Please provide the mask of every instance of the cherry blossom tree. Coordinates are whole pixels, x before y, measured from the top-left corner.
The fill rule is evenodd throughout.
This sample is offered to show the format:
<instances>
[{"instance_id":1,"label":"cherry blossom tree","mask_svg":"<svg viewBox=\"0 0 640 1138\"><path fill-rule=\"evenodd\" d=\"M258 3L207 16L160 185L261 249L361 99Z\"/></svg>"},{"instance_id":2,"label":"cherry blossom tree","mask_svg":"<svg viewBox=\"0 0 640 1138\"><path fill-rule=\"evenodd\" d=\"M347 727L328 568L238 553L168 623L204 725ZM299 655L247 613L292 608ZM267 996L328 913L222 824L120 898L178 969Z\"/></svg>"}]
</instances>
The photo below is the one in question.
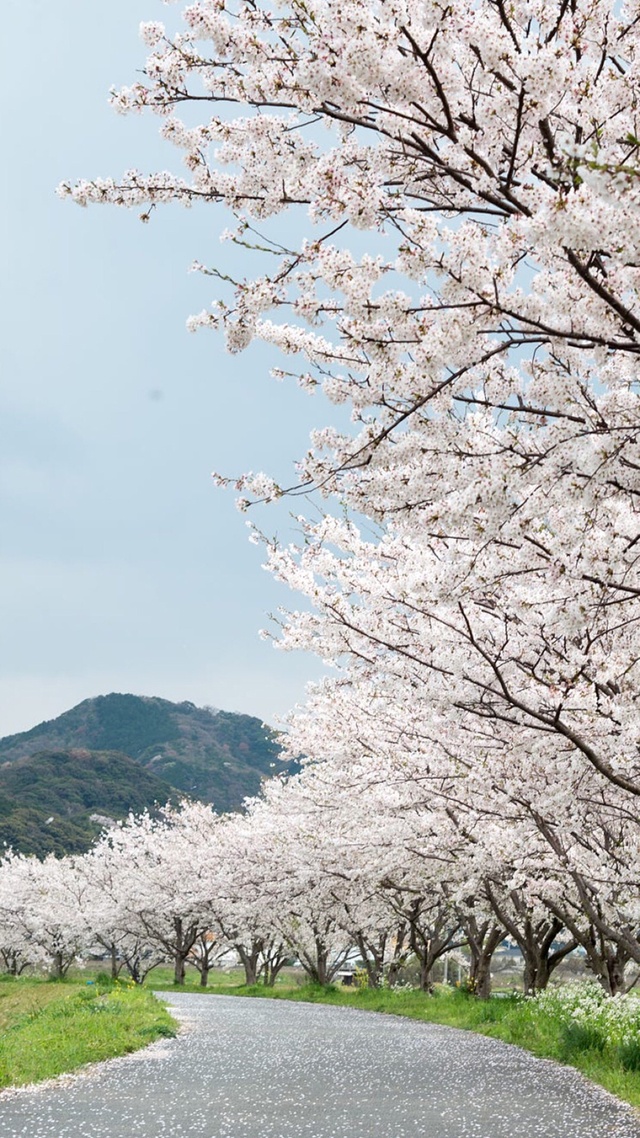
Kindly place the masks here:
<instances>
[{"instance_id":1,"label":"cherry blossom tree","mask_svg":"<svg viewBox=\"0 0 640 1138\"><path fill-rule=\"evenodd\" d=\"M316 490L327 499L327 517L300 521L298 547L268 546L269 569L305 599L306 609L283 617L282 647L311 650L338 670L288 724L288 747L338 771L368 763L380 779L402 779L416 847L403 842L404 865L385 867L372 857L373 877L339 887L338 862L321 838L320 811L275 790L249 814L266 859L255 880L271 878L273 927L323 979L345 929L339 922L382 889L420 952L418 921L429 910L447 946L465 926L476 970L486 976L491 946L504 926L524 947L530 984L541 987L572 939L582 943L603 983L616 991L625 959L638 960L636 797L640 794L638 505L640 184L637 96L640 26L635 5L602 0L559 3L394 0L366 5L328 0L277 4L195 0L175 34L156 21L141 26L149 54L143 80L111 96L117 111L157 113L164 138L182 152L188 174L131 172L60 188L79 204L108 203L141 209L146 222L163 203L223 204L236 218L228 239L263 252L269 266L258 279L224 280L215 267L195 266L216 281L217 297L189 326L223 328L231 352L257 340L276 346L292 363L277 372L350 407L352 430L317 429L292 486L279 486L265 474L243 475L236 483L245 503ZM423 843L433 795L466 840L436 881L430 876L445 826ZM202 916L188 907L164 945L180 959ZM255 972L261 936L244 920L230 923ZM370 928L363 909L348 936ZM272 857L288 868L277 889ZM399 810L379 811L386 825L398 824ZM563 928L571 935L559 950L551 946Z\"/></svg>"},{"instance_id":2,"label":"cherry blossom tree","mask_svg":"<svg viewBox=\"0 0 640 1138\"><path fill-rule=\"evenodd\" d=\"M58 858L50 854L42 860L10 852L4 859L0 872L3 916L5 921L6 949L11 971L20 971L24 963L46 968L53 979L62 979L87 945L87 929L81 913L83 882L76 868L76 858Z\"/></svg>"},{"instance_id":3,"label":"cherry blossom tree","mask_svg":"<svg viewBox=\"0 0 640 1138\"><path fill-rule=\"evenodd\" d=\"M637 858L638 821L625 793L590 768L575 764L571 783L560 784L549 763L535 762L531 751L509 752L477 747L475 761L468 733L452 741L449 723L440 718L437 738L428 703L424 709L398 681L398 669L392 678L381 672L379 659L376 673L332 681L325 681L305 708L291 718L290 746L320 759L328 784L333 774L361 790L379 784L394 812L405 816L405 833L396 829L391 843L400 853L400 865L408 869L417 852L427 866L430 857L444 865L442 882L455 905L472 955L472 975L480 977L479 994L485 994L492 951L506 931L524 954L526 991L544 989L552 972L578 943L607 992L622 989L624 961L638 959ZM373 866L383 844L386 824L380 812L369 854ZM457 843L448 834L442 819L456 825ZM360 829L366 826L367 814L361 809ZM413 871L412 881L419 884L420 876Z\"/></svg>"},{"instance_id":4,"label":"cherry blossom tree","mask_svg":"<svg viewBox=\"0 0 640 1138\"><path fill-rule=\"evenodd\" d=\"M35 966L46 967L50 959L43 947L34 939L30 917L32 905L32 891L29 859L9 849L0 862L0 954L6 971L13 975L19 975L27 968Z\"/></svg>"},{"instance_id":5,"label":"cherry blossom tree","mask_svg":"<svg viewBox=\"0 0 640 1138\"><path fill-rule=\"evenodd\" d=\"M169 958L174 963L174 983L184 984L186 963L197 941L209 929L208 907L211 895L206 852L217 819L208 805L184 802L178 807L167 806L157 818L146 813L128 818L127 822L106 832L95 847L95 856L106 863L108 871L119 883L113 920L114 927L127 935L133 961L139 957L141 948L152 951L155 962Z\"/></svg>"},{"instance_id":6,"label":"cherry blossom tree","mask_svg":"<svg viewBox=\"0 0 640 1138\"><path fill-rule=\"evenodd\" d=\"M229 950L229 946L209 930L202 930L199 934L187 957L187 963L195 967L200 976L200 987L207 987L210 970Z\"/></svg>"},{"instance_id":7,"label":"cherry blossom tree","mask_svg":"<svg viewBox=\"0 0 640 1138\"><path fill-rule=\"evenodd\" d=\"M389 890L383 878L398 867L399 825L394 810L393 793L388 786L375 788L361 770L351 768L346 774L325 763L321 767L309 767L302 776L290 780L280 789L266 787L265 817L285 818L290 869L283 893L277 898L276 913L285 912L284 930L294 950L300 951L301 930L305 929L299 909L300 879L306 891L310 883L316 912L312 922L317 933L324 913L324 935L318 936L312 950L300 953L301 962L314 980L338 971L357 952L371 987L378 987L384 979L392 983L411 952L409 927L397 905L389 904ZM332 959L327 958L328 969L322 963L322 948L328 931L333 942Z\"/></svg>"},{"instance_id":8,"label":"cherry blossom tree","mask_svg":"<svg viewBox=\"0 0 640 1138\"><path fill-rule=\"evenodd\" d=\"M596 787L586 793L583 785L571 810L542 813L540 807L532 812L533 820L551 855L544 860L548 871L534 884L534 876L529 869L529 892L536 892L549 913L566 928L573 941L583 949L587 964L607 993L614 995L626 989L628 979L625 975L626 965L632 961L640 965L640 911L638 907L638 816L627 801L614 801L624 796L612 794L608 787Z\"/></svg>"},{"instance_id":9,"label":"cherry blossom tree","mask_svg":"<svg viewBox=\"0 0 640 1138\"><path fill-rule=\"evenodd\" d=\"M245 972L245 983L250 986L260 981L271 987L291 954L273 920L270 900L272 884L281 871L274 854L269 833L243 814L225 816L216 833L217 846L211 871L213 883L210 911L211 927L224 944L236 952Z\"/></svg>"},{"instance_id":10,"label":"cherry blossom tree","mask_svg":"<svg viewBox=\"0 0 640 1138\"><path fill-rule=\"evenodd\" d=\"M299 780L293 779L289 784L274 780L265 786L264 797L248 803L251 831L266 854L269 869L264 881L262 905L267 911L271 928L289 956L296 956L310 980L322 984L330 983L349 956L352 946L339 922L331 891L331 881L322 858L324 845L320 812L301 791Z\"/></svg>"},{"instance_id":11,"label":"cherry blossom tree","mask_svg":"<svg viewBox=\"0 0 640 1138\"><path fill-rule=\"evenodd\" d=\"M393 529L366 554L383 567L380 599L419 624L422 642L437 627L450 652L456 646L470 668L435 666L441 686L452 674L463 683L454 706L515 735L518 746L553 731L565 753L577 752L618 785L637 793L635 680L638 583L635 576L636 365L640 319L636 304L638 191L635 86L638 28L632 8L605 3L536 8L459 2L448 7L407 1L358 9L342 4L285 4L274 12L257 4L194 3L185 11L185 29L172 36L158 23L142 25L150 49L145 81L112 96L123 113L150 109L164 118L163 135L183 152L190 178L135 173L61 189L80 203L107 202L148 208L170 201L224 203L238 215L237 242L250 240L250 228L292 208L306 212L313 236L292 250L264 237L277 268L255 282L238 281L233 294L194 324L224 324L232 351L258 337L306 360L301 381L351 405L357 431L318 430L300 467L301 486L316 485ZM355 229L372 231L385 253L356 256L344 245ZM388 569L410 562L418 588L388 588ZM258 496L277 497L283 490L262 476L242 482ZM190 104L213 112L200 126L186 126L177 113ZM354 537L341 534L339 562L353 552ZM306 541L327 542L326 527L308 528ZM399 649L383 620L376 639ZM276 568L298 585L292 566ZM342 651L359 647L345 636ZM327 577L340 580L341 563Z\"/></svg>"},{"instance_id":12,"label":"cherry blossom tree","mask_svg":"<svg viewBox=\"0 0 640 1138\"><path fill-rule=\"evenodd\" d=\"M82 895L82 915L88 930L87 936L91 943L101 946L110 959L112 979L116 979L123 969L136 984L141 984L153 969L168 959L167 951L156 944L150 944L143 928L132 917L128 900L127 866L120 856L120 847L113 848L104 834L89 852L77 860L77 868L86 883Z\"/></svg>"}]
</instances>

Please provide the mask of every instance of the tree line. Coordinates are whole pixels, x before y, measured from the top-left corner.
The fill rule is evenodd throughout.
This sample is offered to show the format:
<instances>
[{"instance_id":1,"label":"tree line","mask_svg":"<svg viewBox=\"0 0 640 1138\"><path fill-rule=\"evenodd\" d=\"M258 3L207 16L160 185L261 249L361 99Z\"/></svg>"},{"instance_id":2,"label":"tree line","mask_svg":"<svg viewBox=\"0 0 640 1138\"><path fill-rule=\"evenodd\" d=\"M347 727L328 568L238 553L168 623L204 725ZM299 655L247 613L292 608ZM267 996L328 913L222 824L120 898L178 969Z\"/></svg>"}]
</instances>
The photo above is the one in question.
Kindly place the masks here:
<instances>
[{"instance_id":1,"label":"tree line","mask_svg":"<svg viewBox=\"0 0 640 1138\"><path fill-rule=\"evenodd\" d=\"M1 954L6 970L16 975L34 965L62 977L75 960L90 952L110 955L114 976L123 969L138 983L158 964L171 960L176 984L184 984L186 965L195 965L205 986L212 966L232 950L244 967L246 983L272 985L286 962L297 958L310 981L329 983L348 960L357 956L371 986L393 985L409 959L418 965L420 988L432 991L435 964L457 948L469 950L469 986L480 998L490 995L492 956L506 937L523 953L525 992L544 991L556 967L577 947L608 995L625 990L625 965L640 962L640 943L629 936L626 908L634 889L603 890L601 862L596 881L570 872L526 818L454 812L446 802L426 805L420 781L373 775L367 764L344 775L322 763L286 781L275 780L240 814L217 815L208 805L186 801L153 817L145 812L107 829L87 854L40 859L8 852L0 864Z\"/></svg>"}]
</instances>

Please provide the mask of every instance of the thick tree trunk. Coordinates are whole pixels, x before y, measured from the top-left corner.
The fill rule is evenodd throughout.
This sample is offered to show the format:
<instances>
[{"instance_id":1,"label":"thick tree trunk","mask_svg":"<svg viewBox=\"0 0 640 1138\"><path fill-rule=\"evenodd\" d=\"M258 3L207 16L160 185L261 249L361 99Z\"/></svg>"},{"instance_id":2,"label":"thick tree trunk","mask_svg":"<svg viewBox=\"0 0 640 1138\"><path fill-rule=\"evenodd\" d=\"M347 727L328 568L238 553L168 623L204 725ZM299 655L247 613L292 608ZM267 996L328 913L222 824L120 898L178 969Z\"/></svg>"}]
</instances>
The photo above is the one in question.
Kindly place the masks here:
<instances>
[{"instance_id":1,"label":"thick tree trunk","mask_svg":"<svg viewBox=\"0 0 640 1138\"><path fill-rule=\"evenodd\" d=\"M50 971L50 977L54 980L62 979L64 975L64 961L62 953L58 952L53 954L52 961L52 965Z\"/></svg>"},{"instance_id":2,"label":"thick tree trunk","mask_svg":"<svg viewBox=\"0 0 640 1138\"><path fill-rule=\"evenodd\" d=\"M525 994L533 994L545 989L549 981L548 954L552 945L535 936L536 930L529 919L524 922L522 932L517 942L520 948L524 960L523 987Z\"/></svg>"},{"instance_id":3,"label":"thick tree trunk","mask_svg":"<svg viewBox=\"0 0 640 1138\"><path fill-rule=\"evenodd\" d=\"M208 982L209 970L209 964L203 963L200 968L200 987L207 987Z\"/></svg>"},{"instance_id":4,"label":"thick tree trunk","mask_svg":"<svg viewBox=\"0 0 640 1138\"><path fill-rule=\"evenodd\" d=\"M374 965L370 965L368 961L366 964L367 976L367 986L371 989L375 990L380 988L382 981L382 966Z\"/></svg>"},{"instance_id":5,"label":"thick tree trunk","mask_svg":"<svg viewBox=\"0 0 640 1138\"><path fill-rule=\"evenodd\" d=\"M198 927L195 923L188 926L185 930L182 918L174 916L173 921L174 934L173 947L174 973L174 984L178 986L184 986L186 971L186 961L196 941L198 934Z\"/></svg>"},{"instance_id":6,"label":"thick tree trunk","mask_svg":"<svg viewBox=\"0 0 640 1138\"><path fill-rule=\"evenodd\" d=\"M525 922L523 939L518 943L524 958L524 991L532 993L540 992L545 990L555 969L567 955L575 949L577 943L573 940L556 951L552 951L553 941L563 928L563 924L559 920L551 922L544 936L540 936L540 931L529 922Z\"/></svg>"},{"instance_id":7,"label":"thick tree trunk","mask_svg":"<svg viewBox=\"0 0 640 1138\"><path fill-rule=\"evenodd\" d=\"M624 970L631 957L621 946L606 941L602 938L594 936L593 943L586 947L588 966L595 976L607 994L612 996L625 992Z\"/></svg>"},{"instance_id":8,"label":"thick tree trunk","mask_svg":"<svg viewBox=\"0 0 640 1138\"><path fill-rule=\"evenodd\" d=\"M625 988L625 982L624 975L625 965L628 961L626 954L623 960L621 953L615 956L617 957L608 963L608 988L609 994L613 996L624 992Z\"/></svg>"},{"instance_id":9,"label":"thick tree trunk","mask_svg":"<svg viewBox=\"0 0 640 1138\"><path fill-rule=\"evenodd\" d=\"M111 971L111 977L113 980L117 979L119 972L116 944L112 943L110 949Z\"/></svg>"},{"instance_id":10,"label":"thick tree trunk","mask_svg":"<svg viewBox=\"0 0 640 1138\"><path fill-rule=\"evenodd\" d=\"M433 949L431 940L423 941L420 937L413 935L412 929L411 944L419 966L419 985L421 990L428 993L433 993L434 987L432 976L432 972L437 956Z\"/></svg>"},{"instance_id":11,"label":"thick tree trunk","mask_svg":"<svg viewBox=\"0 0 640 1138\"><path fill-rule=\"evenodd\" d=\"M393 957L389 964L386 977L388 986L392 989L398 982L400 971L407 961L410 950L410 946L408 940L408 930L406 922L402 921L398 927L396 935Z\"/></svg>"},{"instance_id":12,"label":"thick tree trunk","mask_svg":"<svg viewBox=\"0 0 640 1138\"><path fill-rule=\"evenodd\" d=\"M125 968L133 982L137 984L141 983L140 974L140 961L138 955L125 955Z\"/></svg>"},{"instance_id":13,"label":"thick tree trunk","mask_svg":"<svg viewBox=\"0 0 640 1138\"><path fill-rule=\"evenodd\" d=\"M614 995L625 990L624 973L625 965L632 960L640 965L640 944L636 931L629 927L616 928L610 924L603 909L596 889L577 870L571 870L571 877L578 893L579 907L573 902L567 902L562 906L549 901L549 908L571 933L575 942L583 947L587 956L588 966L608 994ZM539 828L562 861L563 852L554 833L547 825L538 821ZM585 914L589 923L586 930L583 921Z\"/></svg>"},{"instance_id":14,"label":"thick tree trunk","mask_svg":"<svg viewBox=\"0 0 640 1138\"><path fill-rule=\"evenodd\" d=\"M525 994L532 994L546 990L550 977L550 971L548 965L548 960L531 946L525 946L524 961L523 986Z\"/></svg>"},{"instance_id":15,"label":"thick tree trunk","mask_svg":"<svg viewBox=\"0 0 640 1138\"><path fill-rule=\"evenodd\" d=\"M476 997L480 999L489 999L491 994L491 965L493 950L482 952L476 956L472 956L469 978L469 982L470 988Z\"/></svg>"},{"instance_id":16,"label":"thick tree trunk","mask_svg":"<svg viewBox=\"0 0 640 1138\"><path fill-rule=\"evenodd\" d=\"M390 964L387 973L387 983L390 988L394 988L398 981L400 970L402 966L399 961L395 961Z\"/></svg>"},{"instance_id":17,"label":"thick tree trunk","mask_svg":"<svg viewBox=\"0 0 640 1138\"><path fill-rule=\"evenodd\" d=\"M328 953L323 943L318 939L316 939L316 974L315 978L319 984L324 986L329 982L328 977Z\"/></svg>"},{"instance_id":18,"label":"thick tree trunk","mask_svg":"<svg viewBox=\"0 0 640 1138\"><path fill-rule=\"evenodd\" d=\"M624 972L626 964L632 960L640 964L640 948L636 934L628 930L618 930L610 927L593 892L579 874L572 874L579 894L583 912L577 918L574 912L558 911L558 918L563 920L577 943L585 950L588 967L608 994L613 995L625 991ZM585 928L581 918L586 913L590 924Z\"/></svg>"},{"instance_id":19,"label":"thick tree trunk","mask_svg":"<svg viewBox=\"0 0 640 1138\"><path fill-rule=\"evenodd\" d=\"M239 956L245 972L245 985L252 986L258 982L258 967L260 955L262 947L262 942L254 942L248 952L244 945L238 944L234 945Z\"/></svg>"},{"instance_id":20,"label":"thick tree trunk","mask_svg":"<svg viewBox=\"0 0 640 1138\"><path fill-rule=\"evenodd\" d=\"M304 970L311 981L320 985L324 986L330 983L332 978L340 968L340 961L335 958L331 967L329 967L329 953L323 936L317 933L314 936L313 950L308 950L298 946L298 957ZM347 952L339 954L342 960L347 956Z\"/></svg>"},{"instance_id":21,"label":"thick tree trunk","mask_svg":"<svg viewBox=\"0 0 640 1138\"><path fill-rule=\"evenodd\" d=\"M503 926L490 920L479 923L474 915L462 917L462 924L466 935L471 956L469 979L469 987L479 999L488 999L491 994L491 964L494 952L504 938L505 930Z\"/></svg>"},{"instance_id":22,"label":"thick tree trunk","mask_svg":"<svg viewBox=\"0 0 640 1138\"><path fill-rule=\"evenodd\" d=\"M174 984L178 986L183 986L185 983L186 970L185 965L185 957L183 953L177 950L174 955Z\"/></svg>"},{"instance_id":23,"label":"thick tree trunk","mask_svg":"<svg viewBox=\"0 0 640 1138\"><path fill-rule=\"evenodd\" d=\"M434 961L430 954L425 954L420 960L420 989L425 992L432 994L434 990L434 986L431 975Z\"/></svg>"},{"instance_id":24,"label":"thick tree trunk","mask_svg":"<svg viewBox=\"0 0 640 1138\"><path fill-rule=\"evenodd\" d=\"M535 921L531 919L530 908L524 898L515 890L511 891L508 900L503 901L494 891L492 882L486 880L485 885L487 897L498 919L518 946L522 955L524 964L523 986L525 994L533 994L545 989L554 970L568 954L574 950L578 942L574 939L553 952L552 947L555 940L565 928L570 927L550 906L549 916ZM514 907L511 912L508 902Z\"/></svg>"}]
</instances>

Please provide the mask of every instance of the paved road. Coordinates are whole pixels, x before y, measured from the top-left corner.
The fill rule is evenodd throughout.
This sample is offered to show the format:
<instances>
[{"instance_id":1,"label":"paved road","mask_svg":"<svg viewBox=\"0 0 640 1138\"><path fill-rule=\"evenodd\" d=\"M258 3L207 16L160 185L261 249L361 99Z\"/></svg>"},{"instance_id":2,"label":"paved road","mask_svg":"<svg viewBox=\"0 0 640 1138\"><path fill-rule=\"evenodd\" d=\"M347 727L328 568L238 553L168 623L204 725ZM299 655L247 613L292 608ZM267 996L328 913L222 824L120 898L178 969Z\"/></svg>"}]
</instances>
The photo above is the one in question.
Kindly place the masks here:
<instances>
[{"instance_id":1,"label":"paved road","mask_svg":"<svg viewBox=\"0 0 640 1138\"><path fill-rule=\"evenodd\" d=\"M518 1049L484 1037L424 1023L346 1009L264 1000L178 994L168 1000L184 1028L177 1039L162 1041L137 1054L94 1066L77 1076L0 1095L0 1138L640 1138L640 1122L633 1112L583 1080L575 1072L532 1057Z\"/></svg>"}]
</instances>

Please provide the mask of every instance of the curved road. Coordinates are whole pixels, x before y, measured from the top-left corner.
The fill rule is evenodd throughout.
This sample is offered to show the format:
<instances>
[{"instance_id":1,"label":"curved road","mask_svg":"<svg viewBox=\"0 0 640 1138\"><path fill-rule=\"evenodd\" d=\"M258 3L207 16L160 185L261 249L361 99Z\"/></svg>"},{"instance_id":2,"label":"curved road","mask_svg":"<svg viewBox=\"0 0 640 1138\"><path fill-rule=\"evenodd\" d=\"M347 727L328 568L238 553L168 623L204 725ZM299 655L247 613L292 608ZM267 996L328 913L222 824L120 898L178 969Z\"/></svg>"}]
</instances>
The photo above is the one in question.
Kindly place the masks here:
<instances>
[{"instance_id":1,"label":"curved road","mask_svg":"<svg viewBox=\"0 0 640 1138\"><path fill-rule=\"evenodd\" d=\"M161 1041L137 1054L90 1067L81 1074L0 1095L0 1135L4 1138L640 1138L640 1116L585 1081L578 1074L491 1039L430 1024L354 1010L279 1001L181 994L168 997L171 1009L184 1026L177 1039Z\"/></svg>"}]
</instances>

